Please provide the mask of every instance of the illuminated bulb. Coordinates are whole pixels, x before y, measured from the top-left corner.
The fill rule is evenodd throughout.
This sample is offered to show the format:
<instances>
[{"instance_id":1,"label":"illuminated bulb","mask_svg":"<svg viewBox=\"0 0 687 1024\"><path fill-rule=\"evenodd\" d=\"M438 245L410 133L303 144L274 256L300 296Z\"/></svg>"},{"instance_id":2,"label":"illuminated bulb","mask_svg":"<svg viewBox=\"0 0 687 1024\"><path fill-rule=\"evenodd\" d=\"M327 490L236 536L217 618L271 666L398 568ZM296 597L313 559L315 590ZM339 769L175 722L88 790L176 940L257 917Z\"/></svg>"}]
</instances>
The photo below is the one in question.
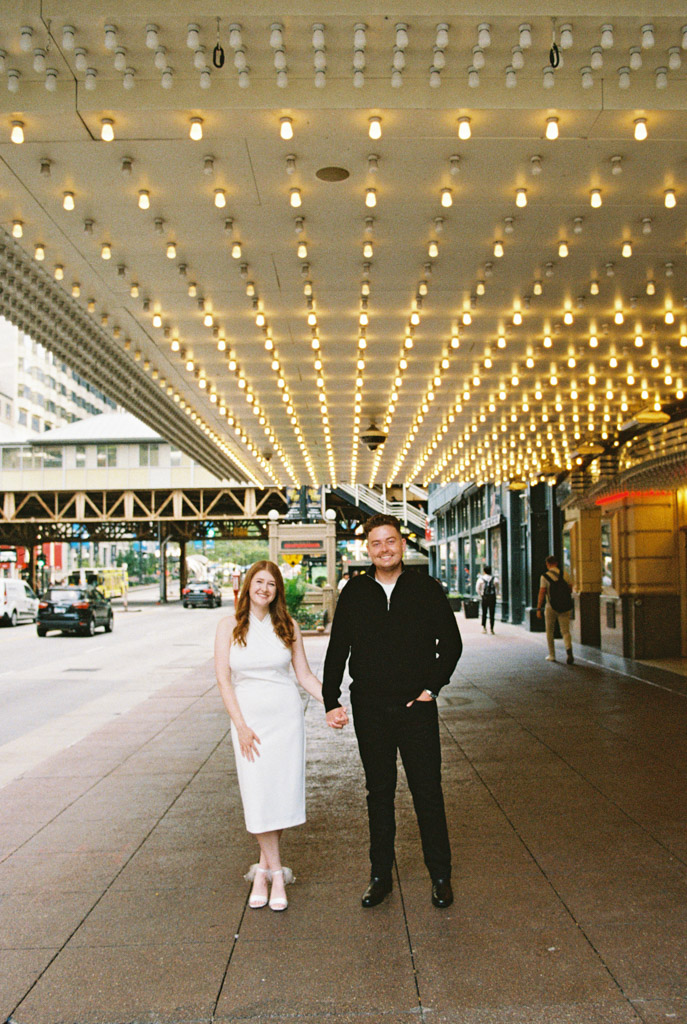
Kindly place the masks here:
<instances>
[{"instance_id":1,"label":"illuminated bulb","mask_svg":"<svg viewBox=\"0 0 687 1024\"><path fill-rule=\"evenodd\" d=\"M54 278L59 281L63 280L64 276L64 266L57 264L54 269Z\"/></svg>"},{"instance_id":2,"label":"illuminated bulb","mask_svg":"<svg viewBox=\"0 0 687 1024\"><path fill-rule=\"evenodd\" d=\"M558 121L558 117L548 117L546 123L546 129L545 134L547 139L554 140L558 138L559 134Z\"/></svg>"},{"instance_id":3,"label":"illuminated bulb","mask_svg":"<svg viewBox=\"0 0 687 1024\"><path fill-rule=\"evenodd\" d=\"M12 224L12 236L17 239L23 237L23 222L19 220L15 220Z\"/></svg>"},{"instance_id":4,"label":"illuminated bulb","mask_svg":"<svg viewBox=\"0 0 687 1024\"><path fill-rule=\"evenodd\" d=\"M625 240L622 245L622 257L628 258L632 256L632 244L630 240Z\"/></svg>"},{"instance_id":5,"label":"illuminated bulb","mask_svg":"<svg viewBox=\"0 0 687 1024\"><path fill-rule=\"evenodd\" d=\"M655 294L655 284L653 280L648 280L646 286L646 294L652 296Z\"/></svg>"},{"instance_id":6,"label":"illuminated bulb","mask_svg":"<svg viewBox=\"0 0 687 1024\"><path fill-rule=\"evenodd\" d=\"M543 286L541 280L535 280L533 286L533 291L534 295L539 296L543 293Z\"/></svg>"},{"instance_id":7,"label":"illuminated bulb","mask_svg":"<svg viewBox=\"0 0 687 1024\"><path fill-rule=\"evenodd\" d=\"M373 116L369 118L369 127L368 131L370 139L376 140L380 139L382 135L381 117L377 116Z\"/></svg>"},{"instance_id":8,"label":"illuminated bulb","mask_svg":"<svg viewBox=\"0 0 687 1024\"><path fill-rule=\"evenodd\" d=\"M14 120L11 125L11 131L10 138L13 143L18 144L22 144L24 141L24 125L22 121Z\"/></svg>"},{"instance_id":9,"label":"illuminated bulb","mask_svg":"<svg viewBox=\"0 0 687 1024\"><path fill-rule=\"evenodd\" d=\"M559 243L558 251L559 257L564 258L568 256L569 252L567 241L561 240Z\"/></svg>"},{"instance_id":10,"label":"illuminated bulb","mask_svg":"<svg viewBox=\"0 0 687 1024\"><path fill-rule=\"evenodd\" d=\"M462 140L468 140L471 136L471 121L469 117L465 116L458 119L458 137Z\"/></svg>"},{"instance_id":11,"label":"illuminated bulb","mask_svg":"<svg viewBox=\"0 0 687 1024\"><path fill-rule=\"evenodd\" d=\"M439 252L437 240L430 240L428 247L428 254L430 258L436 258Z\"/></svg>"},{"instance_id":12,"label":"illuminated bulb","mask_svg":"<svg viewBox=\"0 0 687 1024\"><path fill-rule=\"evenodd\" d=\"M150 208L150 193L146 190L140 190L138 197L138 207L142 210L146 210Z\"/></svg>"},{"instance_id":13,"label":"illuminated bulb","mask_svg":"<svg viewBox=\"0 0 687 1024\"><path fill-rule=\"evenodd\" d=\"M67 211L73 211L75 207L75 200L74 193L70 192L65 192L63 195L63 208Z\"/></svg>"},{"instance_id":14,"label":"illuminated bulb","mask_svg":"<svg viewBox=\"0 0 687 1024\"><path fill-rule=\"evenodd\" d=\"M664 315L664 322L669 325L674 323L674 315L672 310L668 309Z\"/></svg>"},{"instance_id":15,"label":"illuminated bulb","mask_svg":"<svg viewBox=\"0 0 687 1024\"><path fill-rule=\"evenodd\" d=\"M139 295L139 286L137 282L132 282L130 289L130 296L136 299Z\"/></svg>"},{"instance_id":16,"label":"illuminated bulb","mask_svg":"<svg viewBox=\"0 0 687 1024\"><path fill-rule=\"evenodd\" d=\"M114 123L112 119L106 118L101 119L101 141L110 142L114 140Z\"/></svg>"},{"instance_id":17,"label":"illuminated bulb","mask_svg":"<svg viewBox=\"0 0 687 1024\"><path fill-rule=\"evenodd\" d=\"M226 208L226 194L224 190L220 188L214 190L214 204L216 208Z\"/></svg>"},{"instance_id":18,"label":"illuminated bulb","mask_svg":"<svg viewBox=\"0 0 687 1024\"><path fill-rule=\"evenodd\" d=\"M648 135L647 122L647 118L637 118L634 122L634 138L638 141L643 141L647 139Z\"/></svg>"},{"instance_id":19,"label":"illuminated bulb","mask_svg":"<svg viewBox=\"0 0 687 1024\"><path fill-rule=\"evenodd\" d=\"M543 339L543 347L547 348L551 348L552 346L552 338L548 335L546 335Z\"/></svg>"},{"instance_id":20,"label":"illuminated bulb","mask_svg":"<svg viewBox=\"0 0 687 1024\"><path fill-rule=\"evenodd\" d=\"M523 208L527 206L527 190L524 188L518 188L516 192L516 207Z\"/></svg>"},{"instance_id":21,"label":"illuminated bulb","mask_svg":"<svg viewBox=\"0 0 687 1024\"><path fill-rule=\"evenodd\" d=\"M265 316L262 312L258 312L255 319L256 325L261 328L265 326L266 320Z\"/></svg>"},{"instance_id":22,"label":"illuminated bulb","mask_svg":"<svg viewBox=\"0 0 687 1024\"><path fill-rule=\"evenodd\" d=\"M177 254L176 244L173 242L168 242L166 249L166 255L168 259L175 259Z\"/></svg>"},{"instance_id":23,"label":"illuminated bulb","mask_svg":"<svg viewBox=\"0 0 687 1024\"><path fill-rule=\"evenodd\" d=\"M242 253L242 249L240 241L233 241L231 249L231 254L232 258L237 259L241 258Z\"/></svg>"},{"instance_id":24,"label":"illuminated bulb","mask_svg":"<svg viewBox=\"0 0 687 1024\"><path fill-rule=\"evenodd\" d=\"M305 241L301 241L298 245L297 252L298 257L302 259L307 258L308 252L307 245Z\"/></svg>"},{"instance_id":25,"label":"illuminated bulb","mask_svg":"<svg viewBox=\"0 0 687 1024\"><path fill-rule=\"evenodd\" d=\"M416 311L412 311L410 318L410 323L414 326L420 325L420 314Z\"/></svg>"},{"instance_id":26,"label":"illuminated bulb","mask_svg":"<svg viewBox=\"0 0 687 1024\"><path fill-rule=\"evenodd\" d=\"M518 309L513 314L513 321L514 325L518 326L522 324L523 319L522 314Z\"/></svg>"},{"instance_id":27,"label":"illuminated bulb","mask_svg":"<svg viewBox=\"0 0 687 1024\"><path fill-rule=\"evenodd\" d=\"M601 190L598 188L593 188L590 193L590 204L593 208L597 208L601 207L602 203L602 199Z\"/></svg>"},{"instance_id":28,"label":"illuminated bulb","mask_svg":"<svg viewBox=\"0 0 687 1024\"><path fill-rule=\"evenodd\" d=\"M618 326L624 322L624 315L621 309L617 309L614 315L614 321Z\"/></svg>"},{"instance_id":29,"label":"illuminated bulb","mask_svg":"<svg viewBox=\"0 0 687 1024\"><path fill-rule=\"evenodd\" d=\"M484 296L486 289L485 282L481 280L476 283L476 294L479 296Z\"/></svg>"},{"instance_id":30,"label":"illuminated bulb","mask_svg":"<svg viewBox=\"0 0 687 1024\"><path fill-rule=\"evenodd\" d=\"M372 208L375 207L377 202L376 191L374 188L368 188L366 191L365 203L368 208Z\"/></svg>"},{"instance_id":31,"label":"illuminated bulb","mask_svg":"<svg viewBox=\"0 0 687 1024\"><path fill-rule=\"evenodd\" d=\"M214 320L212 314L208 312L209 313L205 313L203 320L204 326L208 327L212 327L214 324Z\"/></svg>"},{"instance_id":32,"label":"illuminated bulb","mask_svg":"<svg viewBox=\"0 0 687 1024\"><path fill-rule=\"evenodd\" d=\"M504 255L504 249L502 241L496 240L494 243L493 253L495 257L499 258Z\"/></svg>"},{"instance_id":33,"label":"illuminated bulb","mask_svg":"<svg viewBox=\"0 0 687 1024\"><path fill-rule=\"evenodd\" d=\"M189 136L192 141L200 141L203 137L203 119L199 117L193 117L190 119Z\"/></svg>"},{"instance_id":34,"label":"illuminated bulb","mask_svg":"<svg viewBox=\"0 0 687 1024\"><path fill-rule=\"evenodd\" d=\"M664 194L664 201L665 207L671 209L675 207L676 203L676 197L674 189L667 189Z\"/></svg>"},{"instance_id":35,"label":"illuminated bulb","mask_svg":"<svg viewBox=\"0 0 687 1024\"><path fill-rule=\"evenodd\" d=\"M152 325L157 328L162 327L162 317L160 313L156 312L153 316L152 321Z\"/></svg>"},{"instance_id":36,"label":"illuminated bulb","mask_svg":"<svg viewBox=\"0 0 687 1024\"><path fill-rule=\"evenodd\" d=\"M194 281L188 284L188 293L189 297L195 298L197 295L197 285Z\"/></svg>"},{"instance_id":37,"label":"illuminated bulb","mask_svg":"<svg viewBox=\"0 0 687 1024\"><path fill-rule=\"evenodd\" d=\"M449 188L445 188L441 190L441 203L442 207L447 208L451 207L453 202L452 195L452 190Z\"/></svg>"},{"instance_id":38,"label":"illuminated bulb","mask_svg":"<svg viewBox=\"0 0 687 1024\"><path fill-rule=\"evenodd\" d=\"M302 200L300 190L297 188L292 188L290 191L290 205L295 208L301 207Z\"/></svg>"},{"instance_id":39,"label":"illuminated bulb","mask_svg":"<svg viewBox=\"0 0 687 1024\"><path fill-rule=\"evenodd\" d=\"M34 258L39 262L45 260L45 246L41 243L37 243L35 247L34 254Z\"/></svg>"},{"instance_id":40,"label":"illuminated bulb","mask_svg":"<svg viewBox=\"0 0 687 1024\"><path fill-rule=\"evenodd\" d=\"M109 243L103 243L101 247L101 258L104 260L109 260L112 254L111 251L111 247Z\"/></svg>"},{"instance_id":41,"label":"illuminated bulb","mask_svg":"<svg viewBox=\"0 0 687 1024\"><path fill-rule=\"evenodd\" d=\"M563 319L565 324L569 326L573 323L573 314L571 310L566 310Z\"/></svg>"},{"instance_id":42,"label":"illuminated bulb","mask_svg":"<svg viewBox=\"0 0 687 1024\"><path fill-rule=\"evenodd\" d=\"M592 334L589 338L589 347L594 348L598 347L598 339L596 335Z\"/></svg>"},{"instance_id":43,"label":"illuminated bulb","mask_svg":"<svg viewBox=\"0 0 687 1024\"><path fill-rule=\"evenodd\" d=\"M462 322L464 326L468 326L472 323L472 318L469 312L465 311L462 315Z\"/></svg>"},{"instance_id":44,"label":"illuminated bulb","mask_svg":"<svg viewBox=\"0 0 687 1024\"><path fill-rule=\"evenodd\" d=\"M593 295L599 295L599 282L595 279L590 282L590 293Z\"/></svg>"}]
</instances>

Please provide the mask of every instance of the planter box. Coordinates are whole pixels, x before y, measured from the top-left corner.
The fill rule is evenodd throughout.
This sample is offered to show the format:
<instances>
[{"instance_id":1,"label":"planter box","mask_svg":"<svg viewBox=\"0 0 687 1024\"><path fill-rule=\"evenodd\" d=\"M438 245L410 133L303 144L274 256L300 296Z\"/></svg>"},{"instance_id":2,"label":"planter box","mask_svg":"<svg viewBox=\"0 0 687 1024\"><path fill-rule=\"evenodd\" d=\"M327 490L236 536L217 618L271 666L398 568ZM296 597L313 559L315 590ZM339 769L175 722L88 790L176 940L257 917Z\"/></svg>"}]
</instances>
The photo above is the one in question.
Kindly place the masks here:
<instances>
[{"instance_id":1,"label":"planter box","mask_svg":"<svg viewBox=\"0 0 687 1024\"><path fill-rule=\"evenodd\" d=\"M449 596L448 598L451 609L456 612L460 611L462 606L462 598L458 596Z\"/></svg>"}]
</instances>

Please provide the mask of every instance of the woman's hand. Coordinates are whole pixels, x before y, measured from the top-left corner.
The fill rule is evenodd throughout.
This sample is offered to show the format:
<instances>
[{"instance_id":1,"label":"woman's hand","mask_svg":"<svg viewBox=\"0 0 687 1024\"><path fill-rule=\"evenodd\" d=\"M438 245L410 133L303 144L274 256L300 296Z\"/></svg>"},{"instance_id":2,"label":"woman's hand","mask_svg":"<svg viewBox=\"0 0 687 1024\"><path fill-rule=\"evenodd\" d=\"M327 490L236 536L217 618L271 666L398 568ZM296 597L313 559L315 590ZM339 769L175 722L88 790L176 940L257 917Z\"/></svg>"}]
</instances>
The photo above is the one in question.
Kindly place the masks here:
<instances>
[{"instance_id":1,"label":"woman's hand","mask_svg":"<svg viewBox=\"0 0 687 1024\"><path fill-rule=\"evenodd\" d=\"M261 742L258 736L250 727L244 723L237 727L237 731L241 753L247 759L253 763L255 757L260 757L257 745Z\"/></svg>"}]
</instances>

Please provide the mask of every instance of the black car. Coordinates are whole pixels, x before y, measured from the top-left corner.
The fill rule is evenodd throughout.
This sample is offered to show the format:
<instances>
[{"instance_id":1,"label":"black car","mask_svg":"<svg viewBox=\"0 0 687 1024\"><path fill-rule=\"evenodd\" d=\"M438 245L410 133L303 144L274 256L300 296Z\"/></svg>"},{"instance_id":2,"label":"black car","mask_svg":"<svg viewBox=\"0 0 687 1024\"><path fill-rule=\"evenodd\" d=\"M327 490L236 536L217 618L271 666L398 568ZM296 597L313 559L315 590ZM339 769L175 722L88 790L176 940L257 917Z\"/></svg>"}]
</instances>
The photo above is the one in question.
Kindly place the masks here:
<instances>
[{"instance_id":1,"label":"black car","mask_svg":"<svg viewBox=\"0 0 687 1024\"><path fill-rule=\"evenodd\" d=\"M183 607L197 607L201 606L213 608L222 606L222 595L221 588L213 581L193 581L186 586L182 591Z\"/></svg>"},{"instance_id":2,"label":"black car","mask_svg":"<svg viewBox=\"0 0 687 1024\"><path fill-rule=\"evenodd\" d=\"M69 633L93 636L97 627L102 626L105 632L112 632L114 619L110 600L96 587L64 586L51 587L41 598L38 606L37 635L43 637L51 630L58 630L64 633Z\"/></svg>"}]
</instances>

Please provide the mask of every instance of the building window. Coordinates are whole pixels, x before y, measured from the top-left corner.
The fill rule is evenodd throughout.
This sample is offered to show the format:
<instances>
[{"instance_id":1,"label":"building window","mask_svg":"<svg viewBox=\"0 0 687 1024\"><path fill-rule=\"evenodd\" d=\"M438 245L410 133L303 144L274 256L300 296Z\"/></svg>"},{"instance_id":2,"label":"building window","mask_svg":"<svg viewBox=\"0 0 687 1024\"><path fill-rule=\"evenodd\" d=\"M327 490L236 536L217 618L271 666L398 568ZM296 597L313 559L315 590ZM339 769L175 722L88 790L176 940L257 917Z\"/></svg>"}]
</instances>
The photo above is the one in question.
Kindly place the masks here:
<instances>
[{"instance_id":1,"label":"building window","mask_svg":"<svg viewBox=\"0 0 687 1024\"><path fill-rule=\"evenodd\" d=\"M36 416L32 416L31 420L31 424L32 430L36 431L40 431L40 419Z\"/></svg>"},{"instance_id":2,"label":"building window","mask_svg":"<svg viewBox=\"0 0 687 1024\"><path fill-rule=\"evenodd\" d=\"M15 470L20 468L20 450L16 448L2 448L2 469Z\"/></svg>"},{"instance_id":3,"label":"building window","mask_svg":"<svg viewBox=\"0 0 687 1024\"><path fill-rule=\"evenodd\" d=\"M139 444L139 466L144 467L157 467L159 464L159 444Z\"/></svg>"},{"instance_id":4,"label":"building window","mask_svg":"<svg viewBox=\"0 0 687 1024\"><path fill-rule=\"evenodd\" d=\"M27 411L23 409L19 409L18 414L18 421L19 425L26 426L28 423L28 415Z\"/></svg>"},{"instance_id":5,"label":"building window","mask_svg":"<svg viewBox=\"0 0 687 1024\"><path fill-rule=\"evenodd\" d=\"M44 449L44 455L43 464L46 469L62 468L63 462L63 453L61 447L51 446Z\"/></svg>"},{"instance_id":6,"label":"building window","mask_svg":"<svg viewBox=\"0 0 687 1024\"><path fill-rule=\"evenodd\" d=\"M116 445L97 445L97 467L116 467Z\"/></svg>"},{"instance_id":7,"label":"building window","mask_svg":"<svg viewBox=\"0 0 687 1024\"><path fill-rule=\"evenodd\" d=\"M181 464L181 451L174 446L170 446L170 467L179 467Z\"/></svg>"},{"instance_id":8,"label":"building window","mask_svg":"<svg viewBox=\"0 0 687 1024\"><path fill-rule=\"evenodd\" d=\"M76 468L86 468L86 449L85 445L75 445L75 462Z\"/></svg>"}]
</instances>

